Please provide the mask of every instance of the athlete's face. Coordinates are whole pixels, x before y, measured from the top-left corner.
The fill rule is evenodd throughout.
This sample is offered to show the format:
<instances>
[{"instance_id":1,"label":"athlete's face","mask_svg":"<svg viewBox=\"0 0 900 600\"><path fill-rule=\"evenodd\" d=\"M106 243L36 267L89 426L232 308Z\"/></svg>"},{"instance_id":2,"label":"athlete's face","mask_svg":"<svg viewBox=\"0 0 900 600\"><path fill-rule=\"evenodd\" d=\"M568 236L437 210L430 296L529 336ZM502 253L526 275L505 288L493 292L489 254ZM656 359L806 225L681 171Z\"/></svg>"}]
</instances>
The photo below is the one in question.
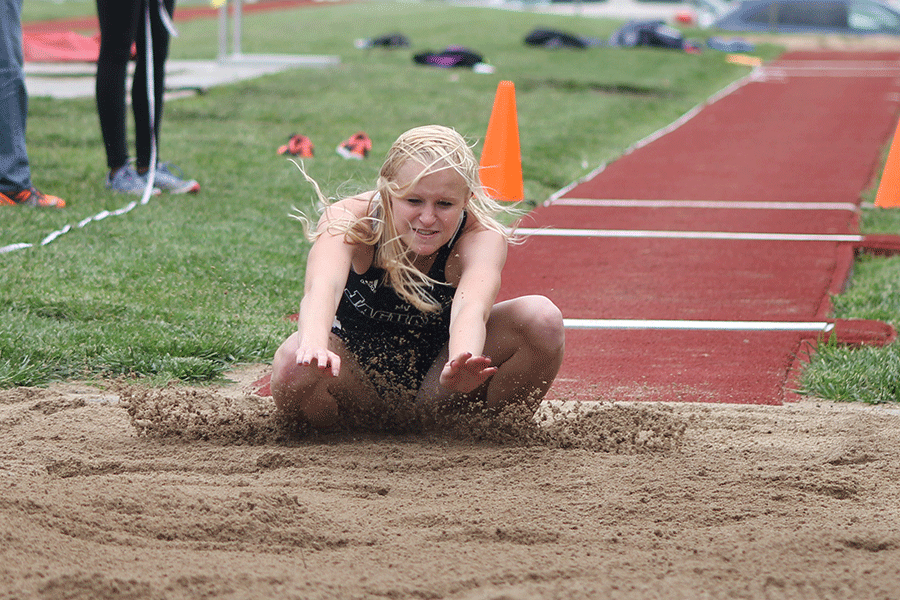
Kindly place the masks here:
<instances>
[{"instance_id":1,"label":"athlete's face","mask_svg":"<svg viewBox=\"0 0 900 600\"><path fill-rule=\"evenodd\" d=\"M471 194L465 181L454 169L446 168L426 173L405 195L393 199L391 208L397 232L402 242L414 253L421 256L431 256L442 246L449 242L456 231L463 211ZM415 179L425 168L422 164L414 160L409 160L398 170L397 183L404 187Z\"/></svg>"}]
</instances>

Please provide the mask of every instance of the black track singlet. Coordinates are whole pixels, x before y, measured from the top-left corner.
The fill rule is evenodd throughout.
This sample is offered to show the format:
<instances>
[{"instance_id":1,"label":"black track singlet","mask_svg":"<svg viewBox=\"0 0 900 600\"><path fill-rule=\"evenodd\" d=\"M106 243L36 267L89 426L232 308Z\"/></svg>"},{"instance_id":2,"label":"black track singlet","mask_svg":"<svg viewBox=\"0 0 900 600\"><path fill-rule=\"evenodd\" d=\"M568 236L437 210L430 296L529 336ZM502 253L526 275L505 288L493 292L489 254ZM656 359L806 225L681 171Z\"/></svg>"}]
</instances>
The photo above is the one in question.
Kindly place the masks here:
<instances>
[{"instance_id":1,"label":"black track singlet","mask_svg":"<svg viewBox=\"0 0 900 600\"><path fill-rule=\"evenodd\" d=\"M351 268L332 331L342 340L371 380L379 394L384 398L418 390L428 371L449 338L450 309L455 289L448 284L431 286L429 292L441 307L438 311L427 313L419 310L399 296L387 282L384 270L373 265L364 274L358 274ZM450 242L439 249L428 276L438 282L446 283L445 269L448 258L465 225L467 215L464 211L460 225Z\"/></svg>"}]
</instances>

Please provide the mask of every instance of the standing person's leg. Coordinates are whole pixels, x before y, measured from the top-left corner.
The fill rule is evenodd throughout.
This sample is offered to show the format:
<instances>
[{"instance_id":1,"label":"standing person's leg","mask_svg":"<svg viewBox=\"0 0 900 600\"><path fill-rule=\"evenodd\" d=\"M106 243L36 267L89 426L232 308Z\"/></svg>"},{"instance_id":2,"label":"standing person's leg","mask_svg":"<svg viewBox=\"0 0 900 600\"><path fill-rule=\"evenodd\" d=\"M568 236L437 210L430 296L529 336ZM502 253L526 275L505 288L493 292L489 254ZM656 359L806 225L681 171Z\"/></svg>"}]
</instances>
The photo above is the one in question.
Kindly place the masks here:
<instances>
[{"instance_id":1,"label":"standing person's leg","mask_svg":"<svg viewBox=\"0 0 900 600\"><path fill-rule=\"evenodd\" d=\"M141 0L139 23L136 34L137 59L132 88L132 105L135 119L136 163L139 172L143 172L150 166L152 147L154 137L158 150L160 141L160 128L163 112L165 81L165 67L168 56L170 41L170 35L159 13L159 5L157 0ZM152 137L151 132L148 93L146 50L147 44L145 22L145 12L149 9L152 51L153 57L153 97L154 107ZM172 16L174 9L174 0L165 0L164 5L167 12Z\"/></svg>"},{"instance_id":2,"label":"standing person's leg","mask_svg":"<svg viewBox=\"0 0 900 600\"><path fill-rule=\"evenodd\" d=\"M25 83L21 20L22 0L0 0L0 206L18 205L25 206L59 208L65 207L65 202L60 198L39 192L33 186L26 142L28 99Z\"/></svg>"},{"instance_id":3,"label":"standing person's leg","mask_svg":"<svg viewBox=\"0 0 900 600\"><path fill-rule=\"evenodd\" d=\"M173 194L198 193L201 185L195 180L185 178L179 168L160 159L161 127L163 116L165 84L165 72L170 43L170 32L163 21L158 0L149 0L149 10L151 30L153 62L153 89L154 115L152 131L150 126L147 78L145 14L143 7L137 33L138 59L132 89L132 98L136 127L136 166L139 173L146 173L150 166L154 141L157 151L156 160L155 187ZM163 6L170 18L174 12L175 0L163 0Z\"/></svg>"},{"instance_id":4,"label":"standing person's leg","mask_svg":"<svg viewBox=\"0 0 900 600\"><path fill-rule=\"evenodd\" d=\"M136 0L96 0L101 39L97 68L95 95L102 136L104 141L108 167L112 173L126 165L129 157L127 146L126 107L126 80L128 63L131 57L131 46L134 41L138 20L140 2Z\"/></svg>"},{"instance_id":5,"label":"standing person's leg","mask_svg":"<svg viewBox=\"0 0 900 600\"><path fill-rule=\"evenodd\" d=\"M24 79L22 46L21 15L22 0L0 0L0 192L15 192L30 188L32 184L26 146L27 94Z\"/></svg>"},{"instance_id":6,"label":"standing person's leg","mask_svg":"<svg viewBox=\"0 0 900 600\"><path fill-rule=\"evenodd\" d=\"M562 364L565 342L563 319L560 310L544 296L525 296L495 304L488 321L484 352L498 370L486 383L469 394L450 394L439 386L440 373L448 359L446 348L434 363L420 389L417 399L421 405L438 408L447 404L483 403L484 408L495 409L514 404L523 404L535 409L550 388Z\"/></svg>"}]
</instances>

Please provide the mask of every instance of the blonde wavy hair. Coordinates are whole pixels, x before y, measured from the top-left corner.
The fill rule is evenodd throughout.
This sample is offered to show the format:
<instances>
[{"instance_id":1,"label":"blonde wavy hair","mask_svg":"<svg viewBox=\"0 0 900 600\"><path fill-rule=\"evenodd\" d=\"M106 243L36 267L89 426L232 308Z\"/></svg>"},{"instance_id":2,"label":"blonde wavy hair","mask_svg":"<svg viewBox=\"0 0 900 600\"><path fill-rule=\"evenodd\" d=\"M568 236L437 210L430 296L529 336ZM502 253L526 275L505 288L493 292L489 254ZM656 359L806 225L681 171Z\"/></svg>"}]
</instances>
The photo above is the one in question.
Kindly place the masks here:
<instances>
[{"instance_id":1,"label":"blonde wavy hair","mask_svg":"<svg viewBox=\"0 0 900 600\"><path fill-rule=\"evenodd\" d=\"M428 291L431 286L447 284L435 281L414 266L412 252L403 243L398 235L390 204L393 199L402 197L425 175L451 168L463 178L471 194L466 209L469 216L485 228L497 232L509 241L513 241L513 234L497 220L497 214L515 212L491 198L482 184L479 175L479 165L470 145L463 136L451 128L439 125L427 125L411 129L400 135L392 145L382 166L365 216L351 220L337 220L328 225L327 232L341 232L349 242L365 244L376 247L374 265L385 270L387 281L399 296L423 312L435 312L441 307ZM411 159L426 166L414 180L402 186L397 180L399 171ZM323 196L319 187L298 165L304 176L314 188L323 210L332 203ZM312 230L307 219L302 214L294 217L302 221L308 238L313 241L321 234Z\"/></svg>"}]
</instances>

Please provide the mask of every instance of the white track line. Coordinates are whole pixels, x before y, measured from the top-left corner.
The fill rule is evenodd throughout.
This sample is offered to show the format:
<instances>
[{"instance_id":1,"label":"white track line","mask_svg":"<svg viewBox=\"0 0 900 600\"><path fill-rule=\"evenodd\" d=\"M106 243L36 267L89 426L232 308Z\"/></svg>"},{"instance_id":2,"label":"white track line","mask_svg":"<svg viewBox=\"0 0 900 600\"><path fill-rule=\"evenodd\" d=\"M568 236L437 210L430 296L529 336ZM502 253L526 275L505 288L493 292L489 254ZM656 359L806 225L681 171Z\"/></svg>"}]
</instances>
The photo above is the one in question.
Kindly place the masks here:
<instances>
[{"instance_id":1,"label":"white track line","mask_svg":"<svg viewBox=\"0 0 900 600\"><path fill-rule=\"evenodd\" d=\"M775 62L758 68L756 72L758 76L771 76L782 77L786 76L803 77L900 77L900 64L896 61L788 61Z\"/></svg>"},{"instance_id":2,"label":"white track line","mask_svg":"<svg viewBox=\"0 0 900 600\"><path fill-rule=\"evenodd\" d=\"M818 61L806 60L778 60L771 63L771 66L778 67L805 68L814 68L825 69L829 68L842 69L857 69L861 70L882 69L889 69L891 68L900 70L900 61L876 60L822 60Z\"/></svg>"},{"instance_id":3,"label":"white track line","mask_svg":"<svg viewBox=\"0 0 900 600\"><path fill-rule=\"evenodd\" d=\"M860 208L853 203L805 202L713 201L685 200L650 200L614 199L560 198L548 203L549 206L611 207L666 208L738 209L757 210L839 210L855 212Z\"/></svg>"},{"instance_id":4,"label":"white track line","mask_svg":"<svg viewBox=\"0 0 900 600\"><path fill-rule=\"evenodd\" d=\"M661 330L699 330L722 331L806 331L829 332L833 330L835 324L826 322L791 322L769 321L726 321L704 320L651 320L629 319L564 319L564 327L571 329L638 329Z\"/></svg>"},{"instance_id":5,"label":"white track line","mask_svg":"<svg viewBox=\"0 0 900 600\"><path fill-rule=\"evenodd\" d=\"M827 69L805 69L770 67L760 67L756 75L762 79L771 78L804 77L824 77L873 78L879 77L888 78L895 78L900 76L900 69L885 70L879 71L860 71L854 70L838 71Z\"/></svg>"},{"instance_id":6,"label":"white track line","mask_svg":"<svg viewBox=\"0 0 900 600\"><path fill-rule=\"evenodd\" d=\"M771 241L836 242L860 242L864 239L862 235L766 233L738 232L678 231L622 230L580 229L553 228L523 228L515 229L515 233L527 236L576 237L611 238L640 238L685 239L735 240Z\"/></svg>"}]
</instances>

